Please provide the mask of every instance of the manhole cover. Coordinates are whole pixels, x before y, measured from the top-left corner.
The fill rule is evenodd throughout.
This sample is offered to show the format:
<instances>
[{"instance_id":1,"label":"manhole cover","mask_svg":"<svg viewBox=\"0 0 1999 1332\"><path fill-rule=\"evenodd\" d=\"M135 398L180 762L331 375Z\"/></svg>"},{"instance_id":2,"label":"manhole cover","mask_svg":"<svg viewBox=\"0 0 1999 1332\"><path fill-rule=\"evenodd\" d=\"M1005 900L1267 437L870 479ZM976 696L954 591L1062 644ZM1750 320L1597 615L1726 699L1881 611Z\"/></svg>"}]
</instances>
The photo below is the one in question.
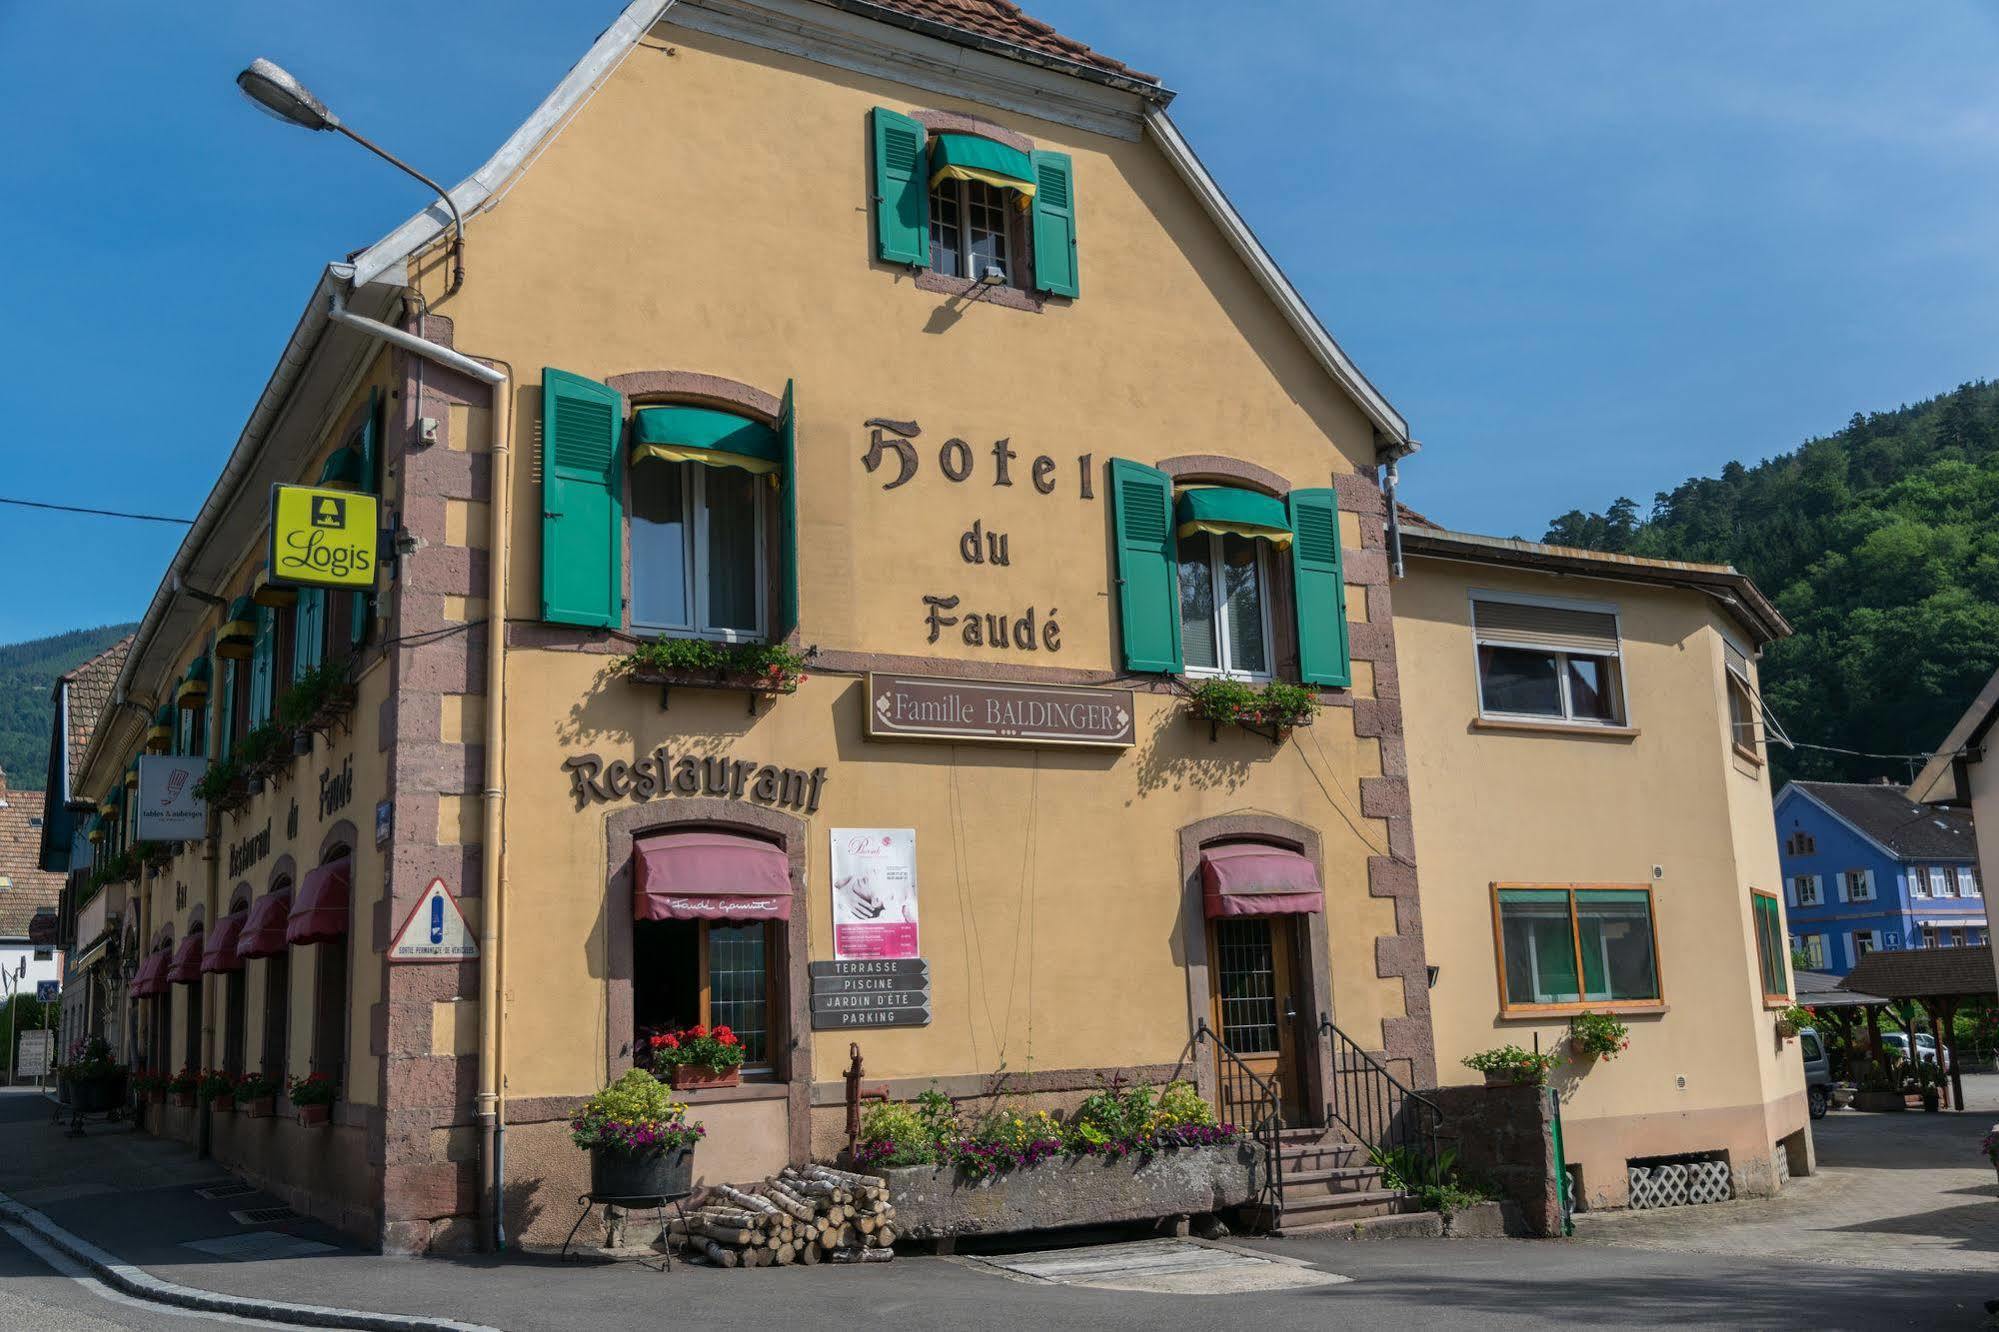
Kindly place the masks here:
<instances>
[{"instance_id":1,"label":"manhole cover","mask_svg":"<svg viewBox=\"0 0 1999 1332\"><path fill-rule=\"evenodd\" d=\"M268 1207L231 1211L230 1216L241 1224L252 1225L260 1225L300 1218L300 1214L288 1206L278 1205Z\"/></svg>"},{"instance_id":2,"label":"manhole cover","mask_svg":"<svg viewBox=\"0 0 1999 1332\"><path fill-rule=\"evenodd\" d=\"M212 1200L239 1197L253 1194L258 1191L255 1186L239 1181L232 1182L196 1189L197 1196Z\"/></svg>"},{"instance_id":3,"label":"manhole cover","mask_svg":"<svg viewBox=\"0 0 1999 1332\"><path fill-rule=\"evenodd\" d=\"M1219 1294L1340 1284L1351 1278L1316 1270L1295 1260L1261 1257L1238 1250L1177 1239L1166 1239L982 1257L973 1260L1020 1278L1101 1289L1181 1294Z\"/></svg>"},{"instance_id":4,"label":"manhole cover","mask_svg":"<svg viewBox=\"0 0 1999 1332\"><path fill-rule=\"evenodd\" d=\"M338 1252L334 1246L274 1231L259 1231L245 1234L185 1242L181 1246L218 1258L237 1261L262 1261Z\"/></svg>"}]
</instances>

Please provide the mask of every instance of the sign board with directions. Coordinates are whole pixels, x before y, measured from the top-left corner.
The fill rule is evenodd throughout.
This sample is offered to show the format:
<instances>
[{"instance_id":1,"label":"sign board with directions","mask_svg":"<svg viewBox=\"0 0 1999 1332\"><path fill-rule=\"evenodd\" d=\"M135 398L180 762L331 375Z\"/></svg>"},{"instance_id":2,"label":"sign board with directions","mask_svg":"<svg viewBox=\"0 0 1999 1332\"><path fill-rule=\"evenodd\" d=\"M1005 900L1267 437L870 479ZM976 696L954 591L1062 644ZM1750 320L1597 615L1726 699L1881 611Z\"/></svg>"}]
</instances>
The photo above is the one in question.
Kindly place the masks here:
<instances>
[{"instance_id":1,"label":"sign board with directions","mask_svg":"<svg viewBox=\"0 0 1999 1332\"><path fill-rule=\"evenodd\" d=\"M874 1027L927 1025L931 1022L928 961L920 957L809 962L811 985L811 1017L814 1030L834 1030Z\"/></svg>"},{"instance_id":2,"label":"sign board with directions","mask_svg":"<svg viewBox=\"0 0 1999 1332\"><path fill-rule=\"evenodd\" d=\"M375 586L378 543L379 506L375 496L335 488L277 484L272 489L268 576L273 584L367 590Z\"/></svg>"}]
</instances>

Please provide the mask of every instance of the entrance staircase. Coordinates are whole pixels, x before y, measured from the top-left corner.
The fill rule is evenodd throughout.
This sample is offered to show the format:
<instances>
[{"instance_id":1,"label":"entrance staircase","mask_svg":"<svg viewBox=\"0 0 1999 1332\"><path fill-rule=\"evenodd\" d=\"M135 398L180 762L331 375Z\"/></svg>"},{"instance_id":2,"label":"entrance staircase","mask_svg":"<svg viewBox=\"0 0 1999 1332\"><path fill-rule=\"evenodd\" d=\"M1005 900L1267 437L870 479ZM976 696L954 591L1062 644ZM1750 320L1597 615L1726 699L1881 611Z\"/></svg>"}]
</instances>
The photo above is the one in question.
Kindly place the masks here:
<instances>
[{"instance_id":1,"label":"entrance staircase","mask_svg":"<svg viewBox=\"0 0 1999 1332\"><path fill-rule=\"evenodd\" d=\"M1422 1210L1415 1197L1390 1186L1364 1143L1387 1150L1408 1149L1434 1161L1443 1117L1434 1102L1405 1086L1322 1015L1317 1035L1319 1056L1328 1060L1330 1095L1321 1125L1286 1126L1275 1089L1253 1071L1203 1021L1197 1038L1215 1045L1218 1099L1223 1117L1247 1130L1263 1150L1267 1186L1258 1202L1245 1210L1244 1222L1272 1233L1289 1235L1340 1228L1368 1218Z\"/></svg>"}]
</instances>

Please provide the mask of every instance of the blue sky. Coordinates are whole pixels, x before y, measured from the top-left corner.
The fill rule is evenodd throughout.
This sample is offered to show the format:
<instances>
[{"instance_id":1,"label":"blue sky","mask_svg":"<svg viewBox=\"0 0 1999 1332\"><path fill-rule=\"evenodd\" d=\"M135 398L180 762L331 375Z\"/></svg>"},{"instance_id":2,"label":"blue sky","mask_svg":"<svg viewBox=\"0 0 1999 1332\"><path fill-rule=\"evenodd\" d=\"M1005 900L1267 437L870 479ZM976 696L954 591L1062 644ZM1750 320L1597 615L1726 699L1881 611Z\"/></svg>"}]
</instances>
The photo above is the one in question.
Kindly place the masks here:
<instances>
[{"instance_id":1,"label":"blue sky","mask_svg":"<svg viewBox=\"0 0 1999 1332\"><path fill-rule=\"evenodd\" d=\"M1977 5L1424 3L1029 0L1029 12L1168 81L1180 125L1333 333L1411 422L1426 451L1405 469L1408 501L1452 526L1536 538L1553 514L1653 492L1839 427L1854 410L1885 409L1992 373L1999 325L1999 164L1999 11ZM231 78L256 53L290 65L352 123L447 181L466 175L519 122L617 10L614 0L485 0L476 17L413 17L406 2L38 5L0 0L0 117L9 143L0 248L11 260L0 332L0 494L192 516L242 425L322 263L371 241L423 202L421 190L341 140L287 129L251 111ZM0 642L140 615L178 540L178 529L0 508Z\"/></svg>"}]
</instances>

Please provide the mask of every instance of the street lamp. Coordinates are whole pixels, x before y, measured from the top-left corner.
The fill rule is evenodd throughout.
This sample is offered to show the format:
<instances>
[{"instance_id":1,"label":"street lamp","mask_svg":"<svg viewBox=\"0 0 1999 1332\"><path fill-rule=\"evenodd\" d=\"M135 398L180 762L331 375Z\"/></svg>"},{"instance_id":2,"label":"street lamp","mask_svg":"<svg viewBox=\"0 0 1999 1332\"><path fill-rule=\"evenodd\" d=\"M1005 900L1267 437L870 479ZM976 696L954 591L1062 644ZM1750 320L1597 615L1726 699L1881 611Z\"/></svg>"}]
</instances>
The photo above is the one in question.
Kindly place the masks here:
<instances>
[{"instance_id":1,"label":"street lamp","mask_svg":"<svg viewBox=\"0 0 1999 1332\"><path fill-rule=\"evenodd\" d=\"M443 201L452 218L455 232L451 248L452 272L447 294L456 293L465 278L463 217L447 191L437 182L349 128L289 71L262 57L254 59L236 78L237 85L260 110L285 123L314 131L334 130L431 188Z\"/></svg>"}]
</instances>

